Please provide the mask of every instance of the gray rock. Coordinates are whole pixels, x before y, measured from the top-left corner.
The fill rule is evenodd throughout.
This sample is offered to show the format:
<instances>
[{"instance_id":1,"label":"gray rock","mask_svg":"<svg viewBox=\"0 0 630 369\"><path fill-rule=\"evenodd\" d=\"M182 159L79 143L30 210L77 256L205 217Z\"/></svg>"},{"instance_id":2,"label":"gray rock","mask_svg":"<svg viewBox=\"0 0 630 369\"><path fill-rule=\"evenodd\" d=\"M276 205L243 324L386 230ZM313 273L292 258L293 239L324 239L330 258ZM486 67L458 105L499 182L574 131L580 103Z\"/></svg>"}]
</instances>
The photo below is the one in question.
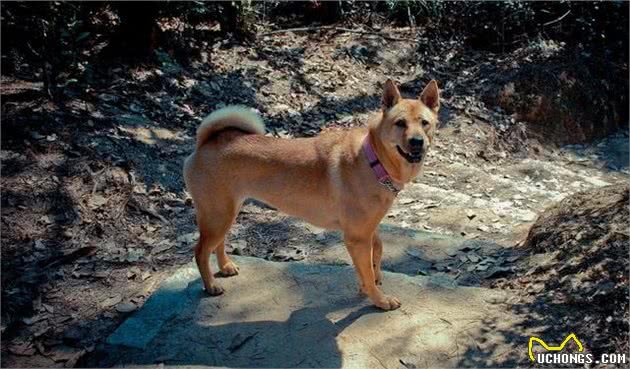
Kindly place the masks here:
<instances>
[{"instance_id":1,"label":"gray rock","mask_svg":"<svg viewBox=\"0 0 630 369\"><path fill-rule=\"evenodd\" d=\"M501 292L480 288L460 286L446 274L414 277L384 271L383 291L400 298L403 304L397 311L384 312L373 307L365 297L358 294L354 269L349 266L336 266L298 262L280 263L245 257L234 257L241 270L239 276L218 280L227 290L221 297L209 297L203 292L196 267L190 263L164 282L142 308L129 318L110 336L102 349L103 365L152 365L160 362L176 365L195 365L239 367L314 367L360 368L375 367L399 368L403 357L407 367L450 367L469 366L482 360L490 363L516 350L497 328L488 330L485 323L488 319L512 325L508 334L526 335L515 323L518 318L487 301L508 298Z\"/></svg>"}]
</instances>

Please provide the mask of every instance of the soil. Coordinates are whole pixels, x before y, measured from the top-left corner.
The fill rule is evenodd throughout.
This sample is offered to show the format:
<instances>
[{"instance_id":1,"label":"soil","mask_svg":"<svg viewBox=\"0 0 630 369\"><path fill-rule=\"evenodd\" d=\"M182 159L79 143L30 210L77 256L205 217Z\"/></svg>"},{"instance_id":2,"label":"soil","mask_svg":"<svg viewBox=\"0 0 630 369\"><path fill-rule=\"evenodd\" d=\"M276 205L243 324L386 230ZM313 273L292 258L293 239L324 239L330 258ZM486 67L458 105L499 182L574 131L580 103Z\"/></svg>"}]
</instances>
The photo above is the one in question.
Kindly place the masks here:
<instances>
[{"instance_id":1,"label":"soil","mask_svg":"<svg viewBox=\"0 0 630 369\"><path fill-rule=\"evenodd\" d=\"M589 342L597 355L611 352L628 353L628 332L629 312L628 307L629 267L627 259L630 236L628 229L630 187L625 183L579 192L569 196L543 212L532 227L522 248L529 254L528 262L522 264L522 271L518 277L499 283L500 287L519 290L521 298L516 305L533 305L544 315L545 311L560 311L558 322L554 328L560 331L570 330L580 337L589 337Z\"/></svg>"},{"instance_id":2,"label":"soil","mask_svg":"<svg viewBox=\"0 0 630 369\"><path fill-rule=\"evenodd\" d=\"M182 161L194 148L194 131L204 116L217 108L231 104L249 105L263 114L269 134L285 137L309 136L327 128L350 127L365 124L369 113L379 108L381 85L388 76L401 83L402 92L414 97L429 79L437 78L443 91L441 127L423 174L401 194L383 222L400 227L491 242L506 250L524 240L537 216L545 208L575 192L628 181L628 132L624 129L591 144L559 147L532 140L525 125L501 109L484 104L476 86L483 84L475 66L495 62L494 54L471 52L444 42L440 56L451 54L451 58L434 57L412 42L385 40L378 36L329 31L310 33L285 33L262 37L246 46L229 39L208 39L194 46L201 50L199 58L184 66L167 53L158 53L158 63L132 66L124 64L95 65L92 78L67 82L63 99L52 103L40 92L41 84L4 76L2 80L2 356L3 366L38 367L72 367L82 360L130 314L140 307L166 276L191 260L196 231L190 198L184 189L181 174ZM316 259L324 251L316 245L335 235L316 229L252 200L245 206L229 236L229 252L278 260ZM383 29L386 34L401 38L413 37L406 29Z\"/></svg>"}]
</instances>

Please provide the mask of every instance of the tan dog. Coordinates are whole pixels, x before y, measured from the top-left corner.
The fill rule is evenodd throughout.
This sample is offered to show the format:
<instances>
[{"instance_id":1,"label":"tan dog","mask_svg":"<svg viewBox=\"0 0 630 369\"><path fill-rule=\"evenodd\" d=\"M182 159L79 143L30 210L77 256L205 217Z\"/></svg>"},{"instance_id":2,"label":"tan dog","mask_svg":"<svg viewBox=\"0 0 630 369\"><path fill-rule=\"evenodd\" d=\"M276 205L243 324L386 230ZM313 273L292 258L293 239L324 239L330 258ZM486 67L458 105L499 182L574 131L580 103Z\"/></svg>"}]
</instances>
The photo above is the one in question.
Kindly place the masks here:
<instances>
[{"instance_id":1,"label":"tan dog","mask_svg":"<svg viewBox=\"0 0 630 369\"><path fill-rule=\"evenodd\" d=\"M325 132L314 138L284 139L264 136L264 127L260 118L246 108L229 107L218 110L208 116L197 130L197 149L185 162L184 175L187 188L193 198L200 238L195 248L195 259L207 293L217 296L224 291L215 281L209 265L210 254L215 250L222 275L235 275L239 270L225 252L224 239L245 198L256 198L288 214L299 217L317 226L343 231L345 243L356 269L362 290L376 306L386 310L398 308L401 303L397 298L385 295L380 291L382 244L376 228L394 201L397 191L419 174L437 127L439 103L439 93L436 81L429 82L418 99L402 99L394 83L390 79L385 83L382 112L372 115L367 128ZM378 179L377 168L386 171L389 177ZM377 161L369 159L367 150L371 151Z\"/></svg>"}]
</instances>

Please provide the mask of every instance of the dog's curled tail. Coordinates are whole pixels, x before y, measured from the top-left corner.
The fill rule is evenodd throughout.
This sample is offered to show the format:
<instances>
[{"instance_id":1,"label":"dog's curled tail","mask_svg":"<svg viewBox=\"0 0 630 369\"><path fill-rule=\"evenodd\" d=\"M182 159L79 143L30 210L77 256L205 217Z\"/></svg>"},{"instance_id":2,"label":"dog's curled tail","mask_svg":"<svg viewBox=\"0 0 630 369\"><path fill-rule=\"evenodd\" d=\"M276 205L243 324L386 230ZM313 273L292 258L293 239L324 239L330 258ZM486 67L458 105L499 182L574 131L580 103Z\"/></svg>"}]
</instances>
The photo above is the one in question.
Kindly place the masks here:
<instances>
[{"instance_id":1,"label":"dog's curled tail","mask_svg":"<svg viewBox=\"0 0 630 369\"><path fill-rule=\"evenodd\" d=\"M249 134L265 134L265 127L261 117L248 108L243 106L228 106L215 111L206 117L197 130L197 141L196 145L197 149L210 139L211 136L222 130L230 128L237 129Z\"/></svg>"}]
</instances>

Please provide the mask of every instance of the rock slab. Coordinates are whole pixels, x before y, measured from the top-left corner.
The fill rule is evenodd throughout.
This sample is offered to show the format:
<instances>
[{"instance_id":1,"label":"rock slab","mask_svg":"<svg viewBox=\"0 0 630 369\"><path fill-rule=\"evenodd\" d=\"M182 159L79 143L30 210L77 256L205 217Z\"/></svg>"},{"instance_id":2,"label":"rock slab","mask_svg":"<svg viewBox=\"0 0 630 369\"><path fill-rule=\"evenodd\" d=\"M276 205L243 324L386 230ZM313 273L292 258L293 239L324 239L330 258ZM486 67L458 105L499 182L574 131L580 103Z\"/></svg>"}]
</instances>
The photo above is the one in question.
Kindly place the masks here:
<instances>
[{"instance_id":1,"label":"rock slab","mask_svg":"<svg viewBox=\"0 0 630 369\"><path fill-rule=\"evenodd\" d=\"M211 297L204 294L197 270L193 264L187 265L165 281L143 307L124 322L108 339L99 356L104 358L100 365L106 366L155 365L199 365L219 367L300 367L355 368L379 367L390 368L511 366L515 363L513 343L504 332L511 329L510 333L518 336L517 318L505 308L506 292L475 287L462 287L440 278L385 272L383 290L400 298L404 306L395 311L384 312L372 307L368 300L359 295L354 269L349 266L299 262L282 263L247 257L234 257L241 268L241 275L218 280L227 290L221 297ZM526 359L526 349L519 353L518 358Z\"/></svg>"}]
</instances>

